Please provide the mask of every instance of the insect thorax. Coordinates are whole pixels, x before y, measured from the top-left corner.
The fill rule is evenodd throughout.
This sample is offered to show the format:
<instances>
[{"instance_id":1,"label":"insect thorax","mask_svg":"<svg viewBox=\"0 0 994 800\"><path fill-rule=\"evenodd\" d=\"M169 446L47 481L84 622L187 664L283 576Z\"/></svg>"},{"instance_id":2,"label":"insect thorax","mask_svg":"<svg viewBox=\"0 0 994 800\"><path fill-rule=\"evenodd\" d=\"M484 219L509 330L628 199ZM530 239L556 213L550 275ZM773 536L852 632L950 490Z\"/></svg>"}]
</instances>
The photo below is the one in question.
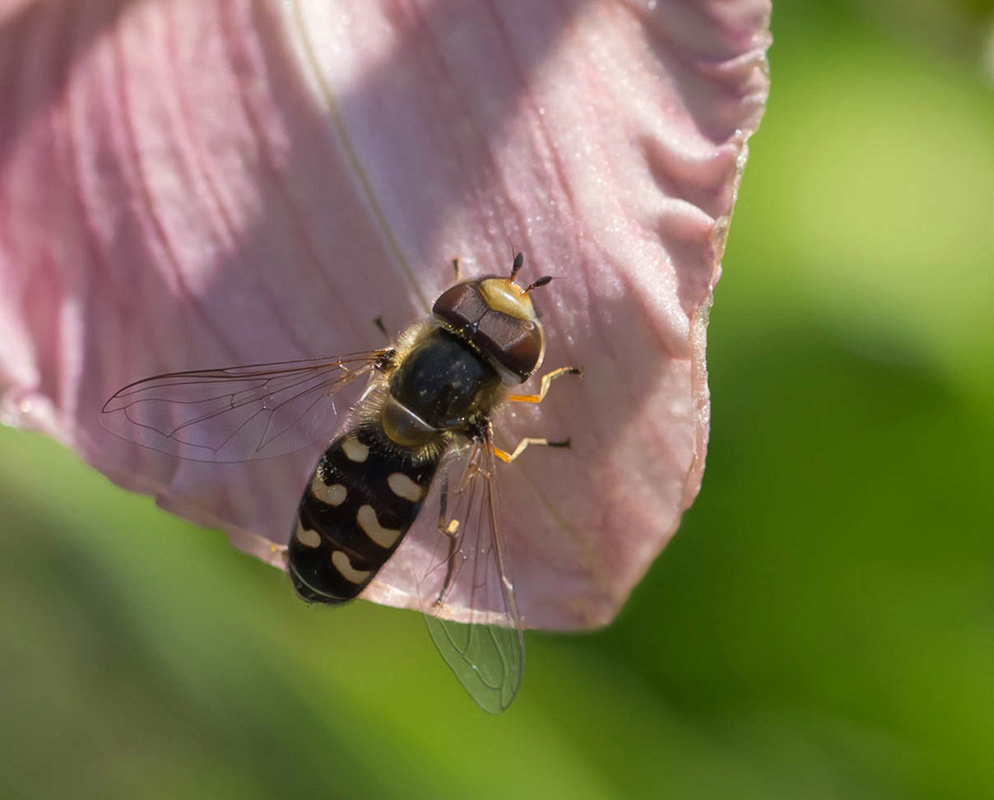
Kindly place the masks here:
<instances>
[{"instance_id":1,"label":"insect thorax","mask_svg":"<svg viewBox=\"0 0 994 800\"><path fill-rule=\"evenodd\" d=\"M497 402L501 391L501 382L498 373L464 339L440 327L431 329L417 342L399 364L389 379L390 394L393 399L425 422L430 427L440 431L464 431L468 429L468 421L480 414L488 414Z\"/></svg>"}]
</instances>

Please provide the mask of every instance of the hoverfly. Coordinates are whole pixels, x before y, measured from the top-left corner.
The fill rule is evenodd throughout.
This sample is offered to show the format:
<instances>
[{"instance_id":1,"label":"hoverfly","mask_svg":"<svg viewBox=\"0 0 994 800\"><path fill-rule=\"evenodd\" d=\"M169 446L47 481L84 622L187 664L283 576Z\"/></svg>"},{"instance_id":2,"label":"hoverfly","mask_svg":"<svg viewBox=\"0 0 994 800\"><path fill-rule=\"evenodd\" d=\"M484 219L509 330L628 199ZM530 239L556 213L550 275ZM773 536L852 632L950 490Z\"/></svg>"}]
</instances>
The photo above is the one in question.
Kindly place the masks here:
<instances>
[{"instance_id":1,"label":"hoverfly","mask_svg":"<svg viewBox=\"0 0 994 800\"><path fill-rule=\"evenodd\" d=\"M457 282L436 298L430 317L410 325L391 347L329 358L164 374L127 385L112 396L102 408L103 427L129 440L186 459L226 462L272 457L295 451L335 423L334 395L358 379L368 383L320 459L302 495L284 557L296 593L307 602L337 605L359 596L396 551L435 487L439 517L426 569L418 577L418 589L431 637L443 658L478 706L491 713L501 713L516 696L523 669L523 627L515 603L506 547L500 536L496 461L512 462L530 445L568 447L570 442L527 437L509 452L496 446L491 415L504 402L541 403L555 379L582 370L564 366L544 374L536 394L513 394L511 388L528 380L544 361L544 334L529 294L552 280L545 276L522 288L515 280L524 260L516 254L510 276L462 280L455 260ZM458 595L471 611L470 622L454 622L442 616L448 602Z\"/></svg>"}]
</instances>

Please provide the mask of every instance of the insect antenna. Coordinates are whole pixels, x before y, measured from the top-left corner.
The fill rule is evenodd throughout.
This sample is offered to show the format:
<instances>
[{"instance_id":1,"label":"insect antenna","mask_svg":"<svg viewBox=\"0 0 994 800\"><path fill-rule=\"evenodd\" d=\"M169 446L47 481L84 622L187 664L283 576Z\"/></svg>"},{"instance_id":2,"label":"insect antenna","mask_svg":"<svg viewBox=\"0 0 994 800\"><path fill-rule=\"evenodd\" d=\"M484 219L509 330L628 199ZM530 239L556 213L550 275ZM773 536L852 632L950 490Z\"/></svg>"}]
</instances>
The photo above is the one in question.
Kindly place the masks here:
<instances>
[{"instance_id":1,"label":"insect antenna","mask_svg":"<svg viewBox=\"0 0 994 800\"><path fill-rule=\"evenodd\" d=\"M523 254L519 251L514 257L512 267L512 271L509 279L513 282L517 274L523 266Z\"/></svg>"},{"instance_id":2,"label":"insect antenna","mask_svg":"<svg viewBox=\"0 0 994 800\"><path fill-rule=\"evenodd\" d=\"M523 291L527 293L535 289L543 287L549 284L553 278L552 276L543 276L526 287Z\"/></svg>"}]
</instances>

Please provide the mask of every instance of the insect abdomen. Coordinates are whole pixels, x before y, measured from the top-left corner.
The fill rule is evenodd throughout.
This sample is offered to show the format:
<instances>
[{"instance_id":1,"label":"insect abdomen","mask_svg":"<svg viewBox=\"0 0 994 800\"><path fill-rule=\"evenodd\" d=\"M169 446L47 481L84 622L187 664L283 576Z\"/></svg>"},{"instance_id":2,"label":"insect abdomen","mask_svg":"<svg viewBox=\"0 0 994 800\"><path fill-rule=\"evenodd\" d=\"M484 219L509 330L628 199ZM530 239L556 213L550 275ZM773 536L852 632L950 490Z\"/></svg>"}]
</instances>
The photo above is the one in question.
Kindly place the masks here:
<instances>
[{"instance_id":1,"label":"insect abdomen","mask_svg":"<svg viewBox=\"0 0 994 800\"><path fill-rule=\"evenodd\" d=\"M421 509L438 464L438 456L429 454L415 459L412 452L386 442L382 433L370 426L348 432L331 444L322 457L300 502L296 528L288 546L288 568L297 592L304 600L332 604L350 601L360 593L394 552Z\"/></svg>"}]
</instances>

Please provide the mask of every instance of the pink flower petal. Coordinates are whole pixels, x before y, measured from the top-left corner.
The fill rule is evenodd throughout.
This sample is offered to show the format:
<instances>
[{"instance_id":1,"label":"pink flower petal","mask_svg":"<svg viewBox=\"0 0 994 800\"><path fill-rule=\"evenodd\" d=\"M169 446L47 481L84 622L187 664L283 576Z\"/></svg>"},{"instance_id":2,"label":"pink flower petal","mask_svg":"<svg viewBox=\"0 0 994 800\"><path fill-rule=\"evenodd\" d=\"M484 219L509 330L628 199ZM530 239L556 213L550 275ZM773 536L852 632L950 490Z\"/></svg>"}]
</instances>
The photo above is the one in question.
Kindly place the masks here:
<instances>
[{"instance_id":1,"label":"pink flower petal","mask_svg":"<svg viewBox=\"0 0 994 800\"><path fill-rule=\"evenodd\" d=\"M182 461L120 441L99 427L99 410L106 397L130 381L162 372L324 355L381 346L375 316L397 330L421 314L451 278L449 258L460 255L469 274L507 270L512 247L525 251L527 275L554 274L558 279L538 297L548 335L547 366L582 364L586 377L558 383L540 409L517 409L501 418L505 446L523 435L572 436L573 451L535 449L502 473L503 526L511 547L519 606L529 626L566 629L608 622L673 532L700 487L709 411L704 356L706 319L748 137L760 120L767 92L768 0L684 0L468 3L458 0L395 3L304 0L283 6L243 2L75 2L0 3L0 391L7 420L49 431L122 486L154 494L163 506L199 523L223 526L237 546L276 565L315 453L227 467ZM370 589L370 599L414 606L404 571L395 568Z\"/></svg>"}]
</instances>

